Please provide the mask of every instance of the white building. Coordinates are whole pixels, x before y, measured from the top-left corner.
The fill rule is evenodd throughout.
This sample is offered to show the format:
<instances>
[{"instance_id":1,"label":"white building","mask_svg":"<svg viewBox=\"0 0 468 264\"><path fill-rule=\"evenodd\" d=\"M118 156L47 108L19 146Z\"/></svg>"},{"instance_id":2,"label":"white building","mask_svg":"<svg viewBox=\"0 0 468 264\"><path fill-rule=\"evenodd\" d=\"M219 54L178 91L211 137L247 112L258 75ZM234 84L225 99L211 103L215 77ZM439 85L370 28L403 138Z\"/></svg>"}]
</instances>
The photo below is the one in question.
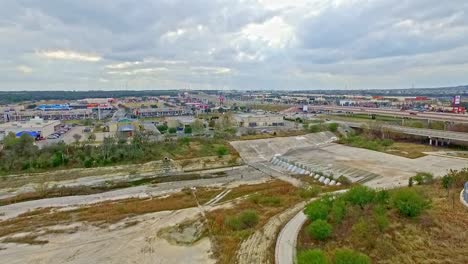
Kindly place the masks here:
<instances>
[{"instance_id":1,"label":"white building","mask_svg":"<svg viewBox=\"0 0 468 264\"><path fill-rule=\"evenodd\" d=\"M235 117L238 123L239 128L240 127L248 127L252 128L259 127L271 127L284 126L285 124L285 120L284 122L283 116L279 115L259 114L240 114Z\"/></svg>"},{"instance_id":2,"label":"white building","mask_svg":"<svg viewBox=\"0 0 468 264\"><path fill-rule=\"evenodd\" d=\"M54 133L57 127L61 125L60 121L54 120L46 120L36 117L28 121L11 122L0 124L0 138L11 133L17 134L21 132L35 132L39 134L43 137L46 137Z\"/></svg>"}]
</instances>

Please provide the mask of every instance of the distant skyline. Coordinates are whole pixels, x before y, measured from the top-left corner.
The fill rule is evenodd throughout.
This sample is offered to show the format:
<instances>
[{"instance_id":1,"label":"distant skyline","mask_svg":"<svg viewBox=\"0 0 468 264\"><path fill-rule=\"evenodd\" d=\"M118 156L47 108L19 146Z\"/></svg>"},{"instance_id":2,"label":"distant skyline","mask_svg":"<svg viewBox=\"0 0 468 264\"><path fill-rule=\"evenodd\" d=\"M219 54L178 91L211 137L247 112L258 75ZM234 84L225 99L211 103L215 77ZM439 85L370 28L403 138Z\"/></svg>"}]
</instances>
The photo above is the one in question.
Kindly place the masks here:
<instances>
[{"instance_id":1,"label":"distant skyline","mask_svg":"<svg viewBox=\"0 0 468 264\"><path fill-rule=\"evenodd\" d=\"M437 0L299 0L293 1L271 0L138 0L79 0L3 0L0 12L0 91L27 90L120 90L165 89L254 89L258 90L345 89L387 89L445 87L468 84L468 0L441 1Z\"/></svg>"}]
</instances>

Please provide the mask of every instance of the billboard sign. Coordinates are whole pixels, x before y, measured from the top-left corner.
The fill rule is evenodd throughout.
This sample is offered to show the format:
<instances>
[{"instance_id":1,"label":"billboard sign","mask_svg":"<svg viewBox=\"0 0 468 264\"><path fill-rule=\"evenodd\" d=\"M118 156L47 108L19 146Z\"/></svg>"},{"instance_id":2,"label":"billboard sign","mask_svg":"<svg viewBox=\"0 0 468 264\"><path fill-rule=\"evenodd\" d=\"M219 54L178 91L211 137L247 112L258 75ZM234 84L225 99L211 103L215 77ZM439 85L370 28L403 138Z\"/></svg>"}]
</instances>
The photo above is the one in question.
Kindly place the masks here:
<instances>
[{"instance_id":1,"label":"billboard sign","mask_svg":"<svg viewBox=\"0 0 468 264\"><path fill-rule=\"evenodd\" d=\"M461 96L459 95L455 96L454 97L454 101L453 99L454 106L459 106L461 102Z\"/></svg>"}]
</instances>

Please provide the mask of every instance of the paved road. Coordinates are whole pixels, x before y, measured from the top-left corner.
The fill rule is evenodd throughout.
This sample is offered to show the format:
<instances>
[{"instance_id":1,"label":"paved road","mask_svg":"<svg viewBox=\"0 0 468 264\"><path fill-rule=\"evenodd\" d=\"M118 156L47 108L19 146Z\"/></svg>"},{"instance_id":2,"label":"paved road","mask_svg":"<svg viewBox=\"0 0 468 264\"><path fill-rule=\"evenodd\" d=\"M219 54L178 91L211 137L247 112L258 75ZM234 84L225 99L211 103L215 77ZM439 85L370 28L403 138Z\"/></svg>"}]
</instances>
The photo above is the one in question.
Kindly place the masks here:
<instances>
[{"instance_id":1,"label":"paved road","mask_svg":"<svg viewBox=\"0 0 468 264\"><path fill-rule=\"evenodd\" d=\"M398 132L409 135L413 135L426 137L436 139L445 139L462 142L468 143L468 133L448 131L436 130L432 129L412 128L400 126L392 125L382 125L382 127L388 129L392 131ZM337 121L335 122L345 124L351 127L362 127L365 123L355 122L351 122Z\"/></svg>"},{"instance_id":2,"label":"paved road","mask_svg":"<svg viewBox=\"0 0 468 264\"><path fill-rule=\"evenodd\" d=\"M295 263L297 243L297 239L300 231L307 219L306 215L303 212L303 210L300 210L283 228L280 232L277 239L275 251L275 264L291 264ZM340 190L331 193L343 193L348 190ZM312 198L309 202L318 199L316 198Z\"/></svg>"},{"instance_id":3,"label":"paved road","mask_svg":"<svg viewBox=\"0 0 468 264\"><path fill-rule=\"evenodd\" d=\"M292 264L296 258L296 253L297 239L300 231L307 219L305 215L302 210L294 216L284 227L281 231L277 239L276 247L275 252L275 264Z\"/></svg>"}]
</instances>

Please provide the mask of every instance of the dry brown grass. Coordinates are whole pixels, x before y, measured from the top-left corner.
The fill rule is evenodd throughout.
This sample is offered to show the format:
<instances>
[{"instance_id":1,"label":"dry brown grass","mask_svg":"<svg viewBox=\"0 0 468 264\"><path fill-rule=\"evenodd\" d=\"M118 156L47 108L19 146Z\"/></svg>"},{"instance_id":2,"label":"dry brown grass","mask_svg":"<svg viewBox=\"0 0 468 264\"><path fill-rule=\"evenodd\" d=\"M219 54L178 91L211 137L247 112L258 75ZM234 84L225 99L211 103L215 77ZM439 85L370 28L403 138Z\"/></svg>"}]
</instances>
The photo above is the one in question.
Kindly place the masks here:
<instances>
[{"instance_id":1,"label":"dry brown grass","mask_svg":"<svg viewBox=\"0 0 468 264\"><path fill-rule=\"evenodd\" d=\"M59 224L64 225L76 222L86 222L97 226L115 223L129 217L139 215L156 212L170 210L177 210L197 206L195 199L190 191L177 193L165 198L135 199L137 198L114 201L109 201L68 211L55 211L50 208L39 209L21 215L15 218L0 222L0 237L21 232L32 232L42 228ZM197 190L197 197L200 203L205 203L221 191L217 189L213 189L201 188Z\"/></svg>"},{"instance_id":2,"label":"dry brown grass","mask_svg":"<svg viewBox=\"0 0 468 264\"><path fill-rule=\"evenodd\" d=\"M279 137L284 137L299 136L307 134L307 131L301 130L288 130L286 131L276 131L276 135L275 135L268 133L261 133L253 135L248 135L242 136L238 139L241 140L250 140L265 139Z\"/></svg>"},{"instance_id":3,"label":"dry brown grass","mask_svg":"<svg viewBox=\"0 0 468 264\"><path fill-rule=\"evenodd\" d=\"M436 147L428 145L419 144L406 142L395 142L394 144L387 148L384 152L390 154L396 155L412 159L418 158L426 156L425 152L446 151L450 151L450 149L441 147Z\"/></svg>"},{"instance_id":4,"label":"dry brown grass","mask_svg":"<svg viewBox=\"0 0 468 264\"><path fill-rule=\"evenodd\" d=\"M321 248L326 252L330 252L337 248L346 247L361 251L372 258L373 263L381 263L385 264L396 263L468 263L468 244L465 240L468 236L468 210L455 197L455 201L452 205L452 197L447 197L445 191L440 187L440 183L428 186L415 186L432 199L432 207L420 216L411 220L401 216L396 211L389 211L388 216L390 223L388 229L382 232L377 229L372 219L372 210L363 211L359 208L348 208L347 216L342 224L334 225L333 235L331 239L325 242L319 242L311 239L305 232L306 223L301 231L298 241L298 249ZM367 231L359 233L353 232L352 227L363 214L367 224Z\"/></svg>"},{"instance_id":5,"label":"dry brown grass","mask_svg":"<svg viewBox=\"0 0 468 264\"><path fill-rule=\"evenodd\" d=\"M1 241L4 243L13 243L22 244L37 245L41 245L46 244L49 242L46 240L39 240L37 235L28 235L26 236L16 237L12 237L6 238Z\"/></svg>"},{"instance_id":6,"label":"dry brown grass","mask_svg":"<svg viewBox=\"0 0 468 264\"><path fill-rule=\"evenodd\" d=\"M240 243L257 229L265 225L270 218L300 201L301 199L297 192L297 188L285 182L275 180L261 184L240 186L232 190L223 200L229 200L251 194L256 193L262 197L277 197L281 201L279 205L271 206L255 202L253 199L244 199L237 202L233 207L229 208L219 209L208 213L209 227L213 234L215 239L214 253L218 262L222 264L235 262L235 255ZM254 229L249 229L238 231L234 231L225 225L225 219L247 209L253 209L259 214L259 222Z\"/></svg>"}]
</instances>

